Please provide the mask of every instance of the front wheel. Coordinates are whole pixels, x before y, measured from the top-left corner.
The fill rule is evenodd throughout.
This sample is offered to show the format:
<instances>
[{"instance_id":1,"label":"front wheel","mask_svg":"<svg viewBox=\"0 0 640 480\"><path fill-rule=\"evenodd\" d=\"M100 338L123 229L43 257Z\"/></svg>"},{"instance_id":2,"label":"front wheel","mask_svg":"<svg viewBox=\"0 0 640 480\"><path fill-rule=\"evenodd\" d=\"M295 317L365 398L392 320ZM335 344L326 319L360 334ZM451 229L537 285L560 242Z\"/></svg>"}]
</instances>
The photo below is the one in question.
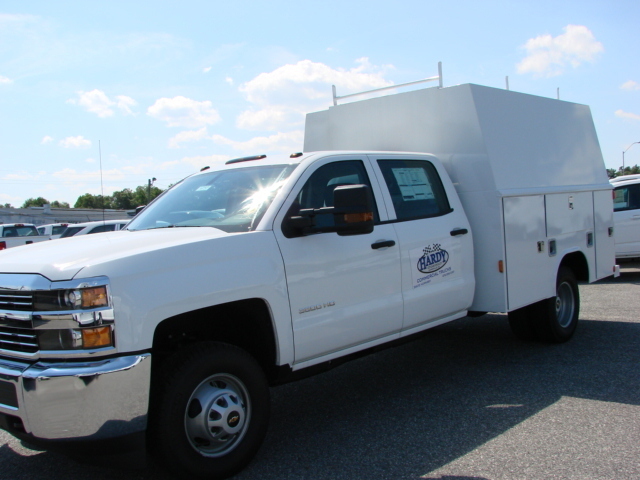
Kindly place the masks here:
<instances>
[{"instance_id":1,"label":"front wheel","mask_svg":"<svg viewBox=\"0 0 640 480\"><path fill-rule=\"evenodd\" d=\"M263 372L257 362L245 351L228 344L208 342L196 345L170 359L164 373L164 379L156 409L152 417L149 432L149 443L152 453L176 473L189 473L195 476L219 479L233 475L247 465L256 453L266 434L270 408L269 388Z\"/></svg>"}]
</instances>

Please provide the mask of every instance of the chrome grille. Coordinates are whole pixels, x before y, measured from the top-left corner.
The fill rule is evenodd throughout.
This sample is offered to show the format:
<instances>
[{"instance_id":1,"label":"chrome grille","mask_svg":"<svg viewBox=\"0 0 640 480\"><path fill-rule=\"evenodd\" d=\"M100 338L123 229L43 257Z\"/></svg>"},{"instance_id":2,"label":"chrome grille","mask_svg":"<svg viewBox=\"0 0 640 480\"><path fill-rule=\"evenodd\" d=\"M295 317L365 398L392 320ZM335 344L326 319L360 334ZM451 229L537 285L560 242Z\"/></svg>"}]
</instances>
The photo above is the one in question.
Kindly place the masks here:
<instances>
[{"instance_id":1,"label":"chrome grille","mask_svg":"<svg viewBox=\"0 0 640 480\"><path fill-rule=\"evenodd\" d=\"M29 311L33 310L33 295L31 291L26 291L8 290L0 289L0 310L23 311Z\"/></svg>"},{"instance_id":2,"label":"chrome grille","mask_svg":"<svg viewBox=\"0 0 640 480\"><path fill-rule=\"evenodd\" d=\"M4 326L0 326L0 350L11 351L25 353L36 353L39 349L37 337L34 331L29 328L15 328Z\"/></svg>"}]
</instances>

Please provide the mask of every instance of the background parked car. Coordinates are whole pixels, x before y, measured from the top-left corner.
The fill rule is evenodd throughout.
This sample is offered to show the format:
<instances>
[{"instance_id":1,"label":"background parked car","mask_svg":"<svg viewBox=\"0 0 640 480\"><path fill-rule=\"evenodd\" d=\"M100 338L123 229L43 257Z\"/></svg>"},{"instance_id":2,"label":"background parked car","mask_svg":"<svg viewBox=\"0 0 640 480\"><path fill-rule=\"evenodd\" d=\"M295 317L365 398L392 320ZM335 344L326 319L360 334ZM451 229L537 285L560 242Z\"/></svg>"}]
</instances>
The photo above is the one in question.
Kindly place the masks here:
<instances>
[{"instance_id":1,"label":"background parked car","mask_svg":"<svg viewBox=\"0 0 640 480\"><path fill-rule=\"evenodd\" d=\"M640 175L628 175L614 178L610 181L614 188L614 226L615 252L616 258L625 258L640 257Z\"/></svg>"},{"instance_id":2,"label":"background parked car","mask_svg":"<svg viewBox=\"0 0 640 480\"><path fill-rule=\"evenodd\" d=\"M48 240L48 237L39 235L35 225L19 223L5 224L0 224L0 250L30 244L41 241Z\"/></svg>"},{"instance_id":3,"label":"background parked car","mask_svg":"<svg viewBox=\"0 0 640 480\"><path fill-rule=\"evenodd\" d=\"M51 239L56 239L60 237L65 230L69 224L67 223L56 223L54 224L50 224L39 226L37 228L38 234L42 236L47 236Z\"/></svg>"},{"instance_id":4,"label":"background parked car","mask_svg":"<svg viewBox=\"0 0 640 480\"><path fill-rule=\"evenodd\" d=\"M119 230L123 228L130 220L107 220L105 221L99 221L82 223L69 225L59 238L65 238L73 236Z\"/></svg>"}]
</instances>

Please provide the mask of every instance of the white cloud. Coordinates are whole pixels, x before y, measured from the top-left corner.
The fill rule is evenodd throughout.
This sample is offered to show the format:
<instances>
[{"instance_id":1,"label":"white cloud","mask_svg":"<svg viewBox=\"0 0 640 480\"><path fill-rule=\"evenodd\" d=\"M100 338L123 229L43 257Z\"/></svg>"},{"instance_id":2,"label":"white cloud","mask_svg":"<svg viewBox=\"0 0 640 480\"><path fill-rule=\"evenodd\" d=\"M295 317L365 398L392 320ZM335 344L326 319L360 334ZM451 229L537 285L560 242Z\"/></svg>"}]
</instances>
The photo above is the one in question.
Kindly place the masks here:
<instances>
[{"instance_id":1,"label":"white cloud","mask_svg":"<svg viewBox=\"0 0 640 480\"><path fill-rule=\"evenodd\" d=\"M47 144L53 142L53 137L47 135L43 137L40 143L44 145L45 144Z\"/></svg>"},{"instance_id":2,"label":"white cloud","mask_svg":"<svg viewBox=\"0 0 640 480\"><path fill-rule=\"evenodd\" d=\"M169 141L169 148L179 148L181 143L185 143L190 142L197 141L209 138L207 133L207 129L208 128L204 127L198 130L184 131L179 133L173 137Z\"/></svg>"},{"instance_id":3,"label":"white cloud","mask_svg":"<svg viewBox=\"0 0 640 480\"><path fill-rule=\"evenodd\" d=\"M226 77L225 80L225 82L232 86L234 85L234 81L233 78L229 77Z\"/></svg>"},{"instance_id":4,"label":"white cloud","mask_svg":"<svg viewBox=\"0 0 640 480\"><path fill-rule=\"evenodd\" d=\"M122 95L115 96L115 100L110 99L103 91L96 89L89 92L77 91L78 99L69 99L67 103L80 106L89 112L97 115L102 118L110 117L115 114L113 107L117 107L124 115L135 115L131 108L138 104L136 101L130 97Z\"/></svg>"},{"instance_id":5,"label":"white cloud","mask_svg":"<svg viewBox=\"0 0 640 480\"><path fill-rule=\"evenodd\" d=\"M201 102L181 96L177 96L173 98L160 98L151 106L147 109L147 114L152 117L166 122L168 127L175 127L196 128L214 124L220 121L220 117L217 111L213 109L211 101L203 101Z\"/></svg>"},{"instance_id":6,"label":"white cloud","mask_svg":"<svg viewBox=\"0 0 640 480\"><path fill-rule=\"evenodd\" d=\"M8 174L3 176L2 179L5 180L27 180L35 178L34 176L28 173L14 173L12 174Z\"/></svg>"},{"instance_id":7,"label":"white cloud","mask_svg":"<svg viewBox=\"0 0 640 480\"><path fill-rule=\"evenodd\" d=\"M344 69L335 69L324 64L305 60L285 65L267 73L263 73L239 87L253 107L237 116L237 127L250 130L277 130L285 128L298 128L303 124L305 113L331 105L331 85L335 85L341 94L351 93L393 85L384 76L393 66L373 66L366 57L356 60L357 66L348 70Z\"/></svg>"},{"instance_id":8,"label":"white cloud","mask_svg":"<svg viewBox=\"0 0 640 480\"><path fill-rule=\"evenodd\" d=\"M628 112L626 112L622 110L617 110L615 113L616 116L622 118L640 121L640 115Z\"/></svg>"},{"instance_id":9,"label":"white cloud","mask_svg":"<svg viewBox=\"0 0 640 480\"><path fill-rule=\"evenodd\" d=\"M275 105L265 109L257 110L248 110L239 114L236 121L236 125L240 128L248 130L277 130L281 127L296 121L300 122L302 112L298 112L285 106L279 106Z\"/></svg>"},{"instance_id":10,"label":"white cloud","mask_svg":"<svg viewBox=\"0 0 640 480\"><path fill-rule=\"evenodd\" d=\"M640 85L639 83L632 80L629 80L619 87L624 90L632 90L630 91L636 90L640 90Z\"/></svg>"},{"instance_id":11,"label":"white cloud","mask_svg":"<svg viewBox=\"0 0 640 480\"><path fill-rule=\"evenodd\" d=\"M78 98L68 100L68 103L81 106L89 112L97 114L101 118L109 117L114 115L114 111L111 107L115 105L114 101L110 100L104 92L97 89L87 92L81 91L77 92Z\"/></svg>"},{"instance_id":12,"label":"white cloud","mask_svg":"<svg viewBox=\"0 0 640 480\"><path fill-rule=\"evenodd\" d=\"M0 75L0 85L5 84L13 83L12 82L12 80L7 77Z\"/></svg>"},{"instance_id":13,"label":"white cloud","mask_svg":"<svg viewBox=\"0 0 640 480\"><path fill-rule=\"evenodd\" d=\"M126 96L122 95L118 95L116 98L116 104L119 109L126 115L134 115L134 112L130 109L138 104L133 98Z\"/></svg>"},{"instance_id":14,"label":"white cloud","mask_svg":"<svg viewBox=\"0 0 640 480\"><path fill-rule=\"evenodd\" d=\"M603 45L595 39L594 35L587 27L579 25L568 25L563 29L565 33L554 37L548 34L529 39L523 48L527 51L527 55L517 66L518 74L531 73L536 75L550 77L562 74L567 66L576 68L585 62L593 62L600 53L604 51Z\"/></svg>"},{"instance_id":15,"label":"white cloud","mask_svg":"<svg viewBox=\"0 0 640 480\"><path fill-rule=\"evenodd\" d=\"M212 137L215 143L223 145L229 146L235 150L252 153L287 152L291 152L302 151L304 133L301 129L296 131L282 132L268 136L256 137L244 142L235 141L219 135L215 135Z\"/></svg>"},{"instance_id":16,"label":"white cloud","mask_svg":"<svg viewBox=\"0 0 640 480\"><path fill-rule=\"evenodd\" d=\"M211 71L212 67L206 67L202 69L203 73L209 73Z\"/></svg>"},{"instance_id":17,"label":"white cloud","mask_svg":"<svg viewBox=\"0 0 640 480\"><path fill-rule=\"evenodd\" d=\"M86 139L82 136L77 136L75 137L68 137L60 141L59 145L65 148L87 148L91 147L92 143L90 140Z\"/></svg>"},{"instance_id":18,"label":"white cloud","mask_svg":"<svg viewBox=\"0 0 640 480\"><path fill-rule=\"evenodd\" d=\"M21 197L9 195L9 194L0 193L0 204L5 205L3 204L7 203L14 206L19 206L23 203L23 199Z\"/></svg>"}]
</instances>

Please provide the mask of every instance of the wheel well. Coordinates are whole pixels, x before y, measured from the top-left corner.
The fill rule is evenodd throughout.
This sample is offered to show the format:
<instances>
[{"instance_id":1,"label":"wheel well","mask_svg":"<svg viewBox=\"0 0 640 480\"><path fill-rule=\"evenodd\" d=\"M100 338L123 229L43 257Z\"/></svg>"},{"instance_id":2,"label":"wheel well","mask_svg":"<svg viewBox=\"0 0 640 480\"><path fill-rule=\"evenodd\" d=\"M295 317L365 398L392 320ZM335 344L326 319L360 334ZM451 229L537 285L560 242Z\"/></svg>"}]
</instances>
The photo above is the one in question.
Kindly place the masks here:
<instances>
[{"instance_id":1,"label":"wheel well","mask_svg":"<svg viewBox=\"0 0 640 480\"><path fill-rule=\"evenodd\" d=\"M565 256L562 261L560 266L564 266L569 268L575 273L577 281L589 281L589 269L587 261L585 257L582 252L574 252Z\"/></svg>"},{"instance_id":2,"label":"wheel well","mask_svg":"<svg viewBox=\"0 0 640 480\"><path fill-rule=\"evenodd\" d=\"M268 378L275 376L276 353L275 338L269 308L262 299L247 299L188 312L164 320L156 328L153 341L154 369L160 367L166 358L191 344L204 341L218 341L237 346L251 354L262 366Z\"/></svg>"}]
</instances>

